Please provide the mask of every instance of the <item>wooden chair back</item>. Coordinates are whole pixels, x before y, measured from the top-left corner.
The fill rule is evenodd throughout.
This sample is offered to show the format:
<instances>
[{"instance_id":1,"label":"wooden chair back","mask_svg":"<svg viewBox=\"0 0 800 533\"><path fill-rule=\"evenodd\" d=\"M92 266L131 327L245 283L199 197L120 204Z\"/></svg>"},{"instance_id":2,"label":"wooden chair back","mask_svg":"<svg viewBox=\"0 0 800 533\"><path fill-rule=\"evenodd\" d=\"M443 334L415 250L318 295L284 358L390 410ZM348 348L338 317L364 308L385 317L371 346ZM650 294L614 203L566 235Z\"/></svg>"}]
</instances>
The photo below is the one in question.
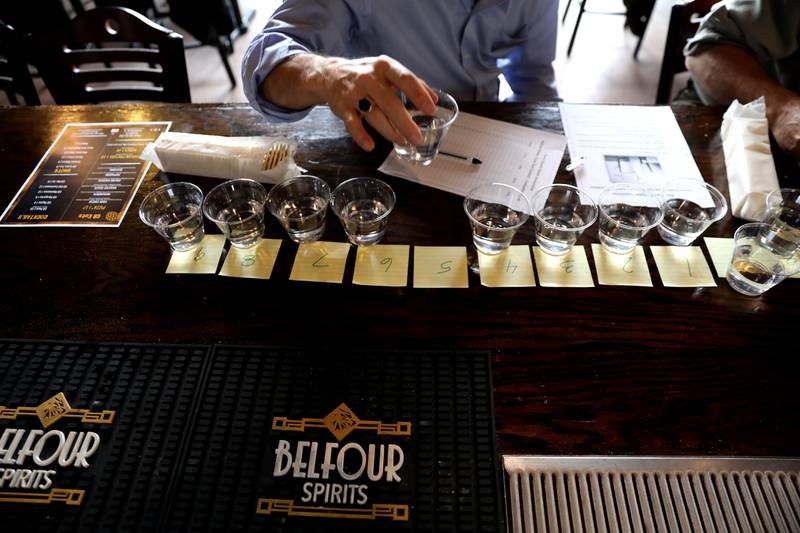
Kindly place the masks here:
<instances>
[{"instance_id":1,"label":"wooden chair back","mask_svg":"<svg viewBox=\"0 0 800 533\"><path fill-rule=\"evenodd\" d=\"M126 100L136 100L174 102L191 102L182 36L151 21L135 11L120 7L102 7L87 11L72 19L64 30L39 37L37 49L37 67L57 104L76 104Z\"/></svg>"},{"instance_id":2,"label":"wooden chair back","mask_svg":"<svg viewBox=\"0 0 800 533\"><path fill-rule=\"evenodd\" d=\"M29 49L27 38L21 35L11 26L0 21L0 91L5 92L10 103L17 106L20 102L17 97L21 96L26 105L39 105L40 101L30 73L25 52Z\"/></svg>"},{"instance_id":3,"label":"wooden chair back","mask_svg":"<svg viewBox=\"0 0 800 533\"><path fill-rule=\"evenodd\" d=\"M712 5L718 0L681 0L672 6L659 81L657 90L656 105L664 105L669 103L672 91L673 80L676 74L686 71L683 49L687 42L695 33L699 25L700 18L711 10Z\"/></svg>"}]
</instances>

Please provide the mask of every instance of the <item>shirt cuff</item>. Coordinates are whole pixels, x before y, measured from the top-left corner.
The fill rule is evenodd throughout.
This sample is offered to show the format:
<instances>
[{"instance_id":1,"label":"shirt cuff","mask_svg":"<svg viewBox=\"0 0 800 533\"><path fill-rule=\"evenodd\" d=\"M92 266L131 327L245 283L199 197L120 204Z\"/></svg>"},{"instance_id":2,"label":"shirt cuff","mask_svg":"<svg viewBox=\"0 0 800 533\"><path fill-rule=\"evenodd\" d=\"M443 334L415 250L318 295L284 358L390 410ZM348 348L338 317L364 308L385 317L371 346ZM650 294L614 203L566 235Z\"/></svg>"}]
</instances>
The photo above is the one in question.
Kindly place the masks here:
<instances>
[{"instance_id":1,"label":"shirt cuff","mask_svg":"<svg viewBox=\"0 0 800 533\"><path fill-rule=\"evenodd\" d=\"M259 92L259 86L278 64L292 56L302 53L311 53L308 49L295 42L274 44L270 45L268 36L259 36L251 44L245 54L242 65L242 81L244 94L251 106L264 115L275 120L290 122L299 120L308 115L312 108L310 107L301 110L289 109L275 104L264 99Z\"/></svg>"}]
</instances>

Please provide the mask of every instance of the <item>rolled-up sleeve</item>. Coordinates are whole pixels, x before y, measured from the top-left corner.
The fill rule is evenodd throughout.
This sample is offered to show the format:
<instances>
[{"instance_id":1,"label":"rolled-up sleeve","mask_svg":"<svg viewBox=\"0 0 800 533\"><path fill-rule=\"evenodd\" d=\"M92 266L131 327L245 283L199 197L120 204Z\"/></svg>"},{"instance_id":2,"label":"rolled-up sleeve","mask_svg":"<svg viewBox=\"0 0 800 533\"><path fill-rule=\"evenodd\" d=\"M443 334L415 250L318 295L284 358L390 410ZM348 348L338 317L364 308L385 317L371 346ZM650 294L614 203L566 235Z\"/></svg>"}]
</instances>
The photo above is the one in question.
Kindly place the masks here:
<instances>
[{"instance_id":1,"label":"rolled-up sleeve","mask_svg":"<svg viewBox=\"0 0 800 533\"><path fill-rule=\"evenodd\" d=\"M309 114L310 108L298 110L284 108L264 99L259 92L259 86L278 64L296 54L322 51L332 55L342 54L344 44L352 33L352 27L355 22L351 10L343 0L287 0L275 12L265 27L251 42L244 55L241 67L243 90L248 102L256 109L268 117L283 121L292 121L299 120Z\"/></svg>"},{"instance_id":2,"label":"rolled-up sleeve","mask_svg":"<svg viewBox=\"0 0 800 533\"><path fill-rule=\"evenodd\" d=\"M788 3L798 0L730 0L725 3L719 3L703 20L694 37L689 40L684 50L685 55L695 55L710 47L721 44L735 45L745 48L755 55L761 62L780 61L798 51L798 39L797 32L800 27L800 9Z\"/></svg>"},{"instance_id":3,"label":"rolled-up sleeve","mask_svg":"<svg viewBox=\"0 0 800 533\"><path fill-rule=\"evenodd\" d=\"M527 102L558 99L553 64L555 58L558 22L558 2L554 0L522 1L524 26L524 42L513 49L507 58L497 62L514 93L507 101Z\"/></svg>"}]
</instances>

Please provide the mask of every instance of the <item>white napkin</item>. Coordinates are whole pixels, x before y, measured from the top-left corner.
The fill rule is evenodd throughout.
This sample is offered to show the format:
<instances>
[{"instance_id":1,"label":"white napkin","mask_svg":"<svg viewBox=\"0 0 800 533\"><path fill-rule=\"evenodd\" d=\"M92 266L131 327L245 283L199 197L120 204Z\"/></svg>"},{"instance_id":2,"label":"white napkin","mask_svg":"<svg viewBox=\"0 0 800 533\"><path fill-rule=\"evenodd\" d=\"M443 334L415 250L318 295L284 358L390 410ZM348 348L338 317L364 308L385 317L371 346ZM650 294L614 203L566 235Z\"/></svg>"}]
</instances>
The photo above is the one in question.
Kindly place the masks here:
<instances>
[{"instance_id":1,"label":"white napkin","mask_svg":"<svg viewBox=\"0 0 800 533\"><path fill-rule=\"evenodd\" d=\"M745 105L734 100L724 115L721 129L721 133L728 180L732 214L737 217L752 221L762 220L766 210L766 198L769 193L779 188L778 180L770 147L765 101L762 97Z\"/></svg>"},{"instance_id":2,"label":"white napkin","mask_svg":"<svg viewBox=\"0 0 800 533\"><path fill-rule=\"evenodd\" d=\"M226 179L248 178L265 183L277 183L285 179L302 173L306 170L295 164L294 157L296 144L288 139L257 136L251 137L230 137L172 132L164 132L153 143L149 143L142 152L141 159L153 162L162 171ZM262 170L264 155L276 143L285 143L291 147L290 154L271 170Z\"/></svg>"}]
</instances>

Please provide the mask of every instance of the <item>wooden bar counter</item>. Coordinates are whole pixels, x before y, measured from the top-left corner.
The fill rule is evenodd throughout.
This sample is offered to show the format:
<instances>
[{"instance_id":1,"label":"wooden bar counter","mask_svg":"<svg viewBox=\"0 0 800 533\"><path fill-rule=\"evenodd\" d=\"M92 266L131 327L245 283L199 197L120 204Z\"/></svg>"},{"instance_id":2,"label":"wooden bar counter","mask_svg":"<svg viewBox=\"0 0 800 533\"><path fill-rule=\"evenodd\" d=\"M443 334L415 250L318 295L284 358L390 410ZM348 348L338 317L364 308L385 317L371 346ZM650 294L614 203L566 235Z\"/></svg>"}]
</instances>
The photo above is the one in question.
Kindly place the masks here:
<instances>
[{"instance_id":1,"label":"wooden bar counter","mask_svg":"<svg viewBox=\"0 0 800 533\"><path fill-rule=\"evenodd\" d=\"M243 105L140 105L18 108L0 108L0 204L7 205L65 123L172 120L172 130L221 135L286 135L299 142L298 163L333 186L353 176L380 176L396 190L397 201L384 244L468 246L471 269L468 289L378 288L351 284L355 250L351 251L343 285L288 281L296 247L269 216L265 235L284 240L271 280L263 281L204 275L165 275L170 253L166 242L137 218L142 197L165 180L189 180L208 192L219 180L163 174L151 169L120 228L0 228L0 338L125 342L215 344L392 349L480 349L492 352L498 446L501 453L800 456L800 280L788 280L759 298L736 294L720 277L716 288L664 288L648 251L654 288L625 287L492 289L481 286L470 231L460 197L381 174L376 170L391 147L381 143L373 154L360 151L328 109L316 109L307 119L295 124L271 124ZM726 175L719 134L722 109L678 107L674 111L705 179L727 194ZM562 132L556 104L464 104L465 111L528 126ZM781 186L800 186L800 169L794 162L778 160ZM741 222L728 216L708 229L706 236L730 237ZM346 241L342 228L330 212L324 240ZM532 244L533 224L528 221L513 243ZM585 246L598 242L596 225L580 239ZM557 179L569 181L566 154ZM644 245L664 244L653 230ZM219 231L206 220L207 234Z\"/></svg>"}]
</instances>

